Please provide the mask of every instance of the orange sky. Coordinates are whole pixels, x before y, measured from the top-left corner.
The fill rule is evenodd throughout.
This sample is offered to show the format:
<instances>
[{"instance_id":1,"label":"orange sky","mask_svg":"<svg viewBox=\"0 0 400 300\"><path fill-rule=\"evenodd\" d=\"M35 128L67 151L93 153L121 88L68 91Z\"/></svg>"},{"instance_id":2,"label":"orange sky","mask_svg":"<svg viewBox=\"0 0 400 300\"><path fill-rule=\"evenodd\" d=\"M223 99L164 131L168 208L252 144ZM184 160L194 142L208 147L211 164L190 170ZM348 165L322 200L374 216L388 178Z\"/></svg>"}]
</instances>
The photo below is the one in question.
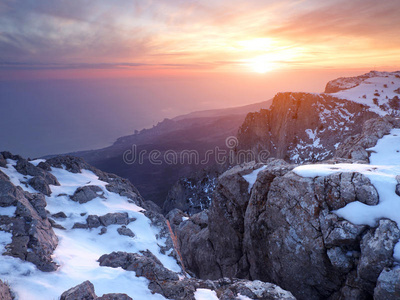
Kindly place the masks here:
<instances>
[{"instance_id":1,"label":"orange sky","mask_svg":"<svg viewBox=\"0 0 400 300\"><path fill-rule=\"evenodd\" d=\"M377 1L373 0L341 0L319 1L315 0L279 1L252 0L248 1L225 0L217 1L208 0L202 1L180 0L158 1L143 0L137 1L118 0L112 1L57 1L47 0L39 1L7 0L0 3L0 68L3 78L17 74L36 77L41 73L51 76L97 76L101 73L111 77L155 73L160 74L216 72L252 72L265 73L273 70L314 69L348 69L352 68L373 69L395 69L400 66L400 2L396 0Z\"/></svg>"}]
</instances>

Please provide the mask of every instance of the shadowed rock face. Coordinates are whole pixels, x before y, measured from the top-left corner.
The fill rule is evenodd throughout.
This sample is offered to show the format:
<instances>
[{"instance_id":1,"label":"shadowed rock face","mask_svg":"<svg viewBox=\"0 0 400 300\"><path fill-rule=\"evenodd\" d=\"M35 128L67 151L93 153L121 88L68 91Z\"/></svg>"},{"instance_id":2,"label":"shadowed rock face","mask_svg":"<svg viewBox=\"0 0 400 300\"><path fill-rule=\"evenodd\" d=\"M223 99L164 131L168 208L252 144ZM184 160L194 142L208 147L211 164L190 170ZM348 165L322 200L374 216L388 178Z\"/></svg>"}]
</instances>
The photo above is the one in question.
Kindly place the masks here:
<instances>
[{"instance_id":1,"label":"shadowed rock face","mask_svg":"<svg viewBox=\"0 0 400 300\"><path fill-rule=\"evenodd\" d=\"M332 212L352 202L359 201L367 205L376 205L379 201L379 195L369 179L360 173L350 172L312 178L301 177L292 171L295 166L280 160L270 160L264 169L258 173L257 179L249 195L248 184L242 176L252 171L253 167L247 166L234 168L220 176L218 185L213 196L213 203L208 213L208 224L199 225L194 216L176 226L176 233L181 245L183 260L186 267L202 278L214 278L222 276L256 279L274 283L290 291L299 299L363 299L378 295L376 299L385 299L386 295L394 295L400 291L395 284L389 286L397 277L397 271L389 271L391 278L382 270L398 270L392 266L394 246L400 238L400 232L395 223L389 220L380 220L373 229L367 226L353 224L338 217ZM395 122L390 123L390 116L369 121L360 136L366 136L366 132L371 128L381 127L383 132L387 132L386 126L378 125L383 122L391 128L398 126ZM353 163L358 161L335 158L324 163ZM371 148L374 143L360 144Z\"/></svg>"},{"instance_id":2,"label":"shadowed rock face","mask_svg":"<svg viewBox=\"0 0 400 300\"><path fill-rule=\"evenodd\" d=\"M238 131L239 149L252 150L257 153L263 150L267 150L271 157L281 158L287 161L298 163L319 161L333 157L336 148L345 138L361 132L363 123L370 118L377 117L375 113L368 111L367 107L357 103L336 98L326 94L292 93L278 93L274 98L270 109L248 114L244 122Z\"/></svg>"}]
</instances>

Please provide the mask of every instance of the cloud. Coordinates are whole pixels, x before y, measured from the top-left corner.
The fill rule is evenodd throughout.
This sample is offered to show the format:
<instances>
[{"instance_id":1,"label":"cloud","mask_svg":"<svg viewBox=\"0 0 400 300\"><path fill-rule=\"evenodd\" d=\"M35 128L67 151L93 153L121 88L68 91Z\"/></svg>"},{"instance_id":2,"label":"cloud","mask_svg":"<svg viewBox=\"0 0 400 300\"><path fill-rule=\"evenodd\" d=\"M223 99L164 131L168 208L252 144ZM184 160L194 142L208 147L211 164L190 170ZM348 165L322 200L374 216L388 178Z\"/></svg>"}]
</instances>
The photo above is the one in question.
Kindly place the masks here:
<instances>
[{"instance_id":1,"label":"cloud","mask_svg":"<svg viewBox=\"0 0 400 300\"><path fill-rule=\"evenodd\" d=\"M298 53L298 57L281 63L285 65L335 63L335 59L351 64L356 55L371 60L375 58L393 60L400 49L400 19L398 15L400 4L397 0L345 0L318 1L314 0L251 0L247 1L231 0L214 1L176 0L163 1L159 0L102 0L90 1L68 0L3 0L0 4L0 60L2 69L85 69L134 68L147 66L165 68L171 67L184 68L217 68L221 66L237 66L246 58L260 54L235 48L235 42L265 37L277 41L276 52L286 48Z\"/></svg>"}]
</instances>

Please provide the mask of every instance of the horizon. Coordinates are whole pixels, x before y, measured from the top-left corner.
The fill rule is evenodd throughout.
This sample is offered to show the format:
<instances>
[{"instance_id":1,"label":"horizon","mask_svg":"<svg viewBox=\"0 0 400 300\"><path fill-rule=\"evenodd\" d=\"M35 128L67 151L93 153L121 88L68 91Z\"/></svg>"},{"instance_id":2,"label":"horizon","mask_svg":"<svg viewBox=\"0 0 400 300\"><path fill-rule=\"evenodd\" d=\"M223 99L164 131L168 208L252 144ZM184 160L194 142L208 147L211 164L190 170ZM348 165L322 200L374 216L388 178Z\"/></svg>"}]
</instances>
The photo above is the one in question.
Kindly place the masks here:
<instances>
[{"instance_id":1,"label":"horizon","mask_svg":"<svg viewBox=\"0 0 400 300\"><path fill-rule=\"evenodd\" d=\"M39 2L18 0L0 3L0 102L1 149L32 157L100 148L111 145L117 138L154 125L166 118L171 118L197 111L243 106L271 99L276 93L285 91L322 92L327 82L340 77L360 75L372 70L393 71L400 69L400 36L398 32L400 21L396 13L400 7L400 3L393 0L381 2L356 0L351 2L339 0L322 3L315 0L299 1L250 1L246 2L178 1L116 1L111 3L107 1L86 2L72 1L55 3L48 0Z\"/></svg>"}]
</instances>

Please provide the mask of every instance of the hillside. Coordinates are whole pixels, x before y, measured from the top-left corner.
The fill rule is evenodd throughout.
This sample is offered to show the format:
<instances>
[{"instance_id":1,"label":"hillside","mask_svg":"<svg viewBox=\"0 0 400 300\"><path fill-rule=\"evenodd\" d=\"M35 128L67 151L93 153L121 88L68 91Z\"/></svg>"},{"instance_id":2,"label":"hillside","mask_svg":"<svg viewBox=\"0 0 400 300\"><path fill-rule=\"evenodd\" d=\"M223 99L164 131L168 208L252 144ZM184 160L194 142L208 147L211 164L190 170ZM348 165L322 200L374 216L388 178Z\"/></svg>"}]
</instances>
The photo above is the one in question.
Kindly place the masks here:
<instances>
[{"instance_id":1,"label":"hillside","mask_svg":"<svg viewBox=\"0 0 400 300\"><path fill-rule=\"evenodd\" d=\"M84 158L87 162L100 169L129 179L141 192L144 197L162 206L169 190L174 183L180 178L196 172L214 164L215 156L209 156L209 161L205 162L206 152L215 148L226 149L226 137L235 136L239 127L248 113L261 107L268 108L272 101L267 101L259 103L241 107L226 109L205 111L177 117L173 119L166 119L152 128L143 130L132 135L118 138L112 146L96 150L71 153L72 155ZM164 155L169 149L179 156L185 150L193 150L198 153L199 163L195 164L183 159L179 159L177 164L168 164L163 159ZM124 161L123 154L132 150L132 145L137 145L137 154L144 153L142 161L137 160L133 163ZM159 156L162 160L162 164L154 164L149 161L149 153L154 150L159 151Z\"/></svg>"}]
</instances>

